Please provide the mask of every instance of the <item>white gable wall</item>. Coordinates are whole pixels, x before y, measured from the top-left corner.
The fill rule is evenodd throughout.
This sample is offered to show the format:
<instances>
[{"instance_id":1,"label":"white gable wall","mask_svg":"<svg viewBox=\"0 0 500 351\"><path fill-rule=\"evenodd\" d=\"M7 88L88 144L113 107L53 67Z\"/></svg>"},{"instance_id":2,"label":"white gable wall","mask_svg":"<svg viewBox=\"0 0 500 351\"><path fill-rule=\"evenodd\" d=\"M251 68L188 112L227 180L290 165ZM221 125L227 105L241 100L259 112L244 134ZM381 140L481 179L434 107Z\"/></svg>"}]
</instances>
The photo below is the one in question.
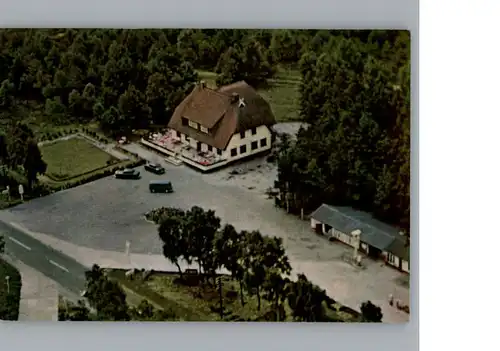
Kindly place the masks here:
<instances>
[{"instance_id":1,"label":"white gable wall","mask_svg":"<svg viewBox=\"0 0 500 351\"><path fill-rule=\"evenodd\" d=\"M235 160L240 159L271 149L271 132L267 126L263 125L256 128L256 134L252 136L252 130L245 130L245 137L241 138L239 133L234 134L231 138L226 149L223 154L223 156L232 161ZM254 150L252 150L252 142L257 142L257 148ZM241 149L242 144L246 146L246 151L242 154ZM265 146L261 146L261 140L266 139ZM230 151L236 148L236 155L232 155Z\"/></svg>"}]
</instances>

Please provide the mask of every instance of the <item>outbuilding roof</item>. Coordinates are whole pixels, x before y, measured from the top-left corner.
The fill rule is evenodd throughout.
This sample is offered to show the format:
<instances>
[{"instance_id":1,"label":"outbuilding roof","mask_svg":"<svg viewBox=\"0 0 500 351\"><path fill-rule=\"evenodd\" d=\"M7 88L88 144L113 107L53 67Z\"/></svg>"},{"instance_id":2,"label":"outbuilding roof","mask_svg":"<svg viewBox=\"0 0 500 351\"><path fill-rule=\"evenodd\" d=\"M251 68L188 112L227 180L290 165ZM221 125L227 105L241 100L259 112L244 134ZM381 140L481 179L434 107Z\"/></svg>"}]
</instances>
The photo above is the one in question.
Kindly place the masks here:
<instances>
[{"instance_id":1,"label":"outbuilding roof","mask_svg":"<svg viewBox=\"0 0 500 351\"><path fill-rule=\"evenodd\" d=\"M405 239L402 237L397 229L376 219L371 215L365 212L356 210L349 207L332 206L327 204L323 204L311 214L311 217L318 221L326 224L346 234L351 235L352 231L357 229L361 230L361 241L367 244L383 251L388 251L402 258L409 257Z\"/></svg>"}]
</instances>

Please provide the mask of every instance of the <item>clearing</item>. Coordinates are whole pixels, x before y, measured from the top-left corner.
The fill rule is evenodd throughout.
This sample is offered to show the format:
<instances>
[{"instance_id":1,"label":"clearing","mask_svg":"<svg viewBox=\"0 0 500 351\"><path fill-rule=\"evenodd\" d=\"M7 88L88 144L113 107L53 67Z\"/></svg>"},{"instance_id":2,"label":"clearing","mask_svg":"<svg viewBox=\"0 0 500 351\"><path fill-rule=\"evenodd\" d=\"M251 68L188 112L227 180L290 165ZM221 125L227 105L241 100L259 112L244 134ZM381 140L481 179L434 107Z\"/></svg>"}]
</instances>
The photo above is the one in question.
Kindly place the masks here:
<instances>
[{"instance_id":1,"label":"clearing","mask_svg":"<svg viewBox=\"0 0 500 351\"><path fill-rule=\"evenodd\" d=\"M275 115L277 122L299 121L300 97L299 85L301 81L301 77L299 72L295 70L289 70L280 68L278 72L273 79L269 79L267 87L257 90L270 104ZM217 74L209 71L198 71L199 77L206 81L208 87L213 88L217 88L215 83Z\"/></svg>"},{"instance_id":2,"label":"clearing","mask_svg":"<svg viewBox=\"0 0 500 351\"><path fill-rule=\"evenodd\" d=\"M46 174L52 181L61 181L68 180L87 173L106 167L119 161L114 157L83 139L78 137L73 137L63 140L59 140L46 144L40 146L44 161L47 163L47 170Z\"/></svg>"}]
</instances>

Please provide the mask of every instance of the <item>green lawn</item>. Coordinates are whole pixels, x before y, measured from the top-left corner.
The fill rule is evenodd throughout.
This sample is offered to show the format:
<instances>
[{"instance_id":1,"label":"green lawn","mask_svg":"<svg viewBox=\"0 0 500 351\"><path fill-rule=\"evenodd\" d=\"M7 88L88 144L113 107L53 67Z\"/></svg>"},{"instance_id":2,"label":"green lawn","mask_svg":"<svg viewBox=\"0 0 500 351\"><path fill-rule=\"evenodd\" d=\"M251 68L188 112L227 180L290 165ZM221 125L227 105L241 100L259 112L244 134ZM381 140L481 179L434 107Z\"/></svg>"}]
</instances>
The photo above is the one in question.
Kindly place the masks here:
<instances>
[{"instance_id":1,"label":"green lawn","mask_svg":"<svg viewBox=\"0 0 500 351\"><path fill-rule=\"evenodd\" d=\"M42 145L41 150L44 160L47 164L47 170L46 175L54 181L58 181L67 180L93 171L107 166L110 162L117 163L117 159L83 139L74 137L70 139L57 141L53 143Z\"/></svg>"},{"instance_id":2,"label":"green lawn","mask_svg":"<svg viewBox=\"0 0 500 351\"><path fill-rule=\"evenodd\" d=\"M300 99L299 86L301 81L301 77L299 72L295 70L280 69L274 78L269 80L269 86L264 89L259 89L258 91L270 104L275 115L277 122L299 121L299 103ZM199 77L206 81L208 87L216 88L215 87L216 74L214 72L204 71L198 71Z\"/></svg>"},{"instance_id":3,"label":"green lawn","mask_svg":"<svg viewBox=\"0 0 500 351\"><path fill-rule=\"evenodd\" d=\"M114 270L109 272L109 277L118 281L126 291L128 303L132 305L138 305L144 298L157 308L161 308L166 311L170 311L177 316L176 320L191 321L220 321L221 319L218 309L220 302L219 292L217 288L211 287L206 284L201 284L196 276L190 276L189 283L180 281L178 274L160 273L155 273L145 282L139 279L134 280L126 279L124 270ZM260 312L257 307L257 296L250 297L245 291L245 306L241 306L238 283L227 276L223 276L223 304L225 312L224 321L265 321L267 316L270 312L270 304L262 298ZM326 309L331 321L353 321L356 317L348 313L338 311L334 309ZM288 321L292 321L290 311L286 305ZM333 306L337 309L342 306Z\"/></svg>"},{"instance_id":4,"label":"green lawn","mask_svg":"<svg viewBox=\"0 0 500 351\"><path fill-rule=\"evenodd\" d=\"M17 320L18 318L21 283L21 277L17 269L1 259L0 260L0 320ZM8 289L6 277L10 276Z\"/></svg>"}]
</instances>

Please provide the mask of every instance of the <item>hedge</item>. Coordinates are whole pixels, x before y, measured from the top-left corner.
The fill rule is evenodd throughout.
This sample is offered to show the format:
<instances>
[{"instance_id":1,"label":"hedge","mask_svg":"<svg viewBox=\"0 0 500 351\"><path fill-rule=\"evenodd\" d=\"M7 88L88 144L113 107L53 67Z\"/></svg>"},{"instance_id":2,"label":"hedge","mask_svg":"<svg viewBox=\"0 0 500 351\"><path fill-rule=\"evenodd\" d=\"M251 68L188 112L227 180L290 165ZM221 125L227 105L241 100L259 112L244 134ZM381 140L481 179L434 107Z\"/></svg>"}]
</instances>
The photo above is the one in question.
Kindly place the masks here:
<instances>
[{"instance_id":1,"label":"hedge","mask_svg":"<svg viewBox=\"0 0 500 351\"><path fill-rule=\"evenodd\" d=\"M55 192L72 188L78 186L100 179L114 174L116 170L122 170L126 168L132 168L144 165L146 161L142 159L138 159L115 167L111 167L104 170L93 173L86 177L84 177L75 181L69 181L57 186L51 186L50 189Z\"/></svg>"},{"instance_id":2,"label":"hedge","mask_svg":"<svg viewBox=\"0 0 500 351\"><path fill-rule=\"evenodd\" d=\"M21 277L19 271L13 266L1 259L0 260L0 320L18 320L21 284ZM10 276L8 289L5 278L6 276Z\"/></svg>"}]
</instances>

